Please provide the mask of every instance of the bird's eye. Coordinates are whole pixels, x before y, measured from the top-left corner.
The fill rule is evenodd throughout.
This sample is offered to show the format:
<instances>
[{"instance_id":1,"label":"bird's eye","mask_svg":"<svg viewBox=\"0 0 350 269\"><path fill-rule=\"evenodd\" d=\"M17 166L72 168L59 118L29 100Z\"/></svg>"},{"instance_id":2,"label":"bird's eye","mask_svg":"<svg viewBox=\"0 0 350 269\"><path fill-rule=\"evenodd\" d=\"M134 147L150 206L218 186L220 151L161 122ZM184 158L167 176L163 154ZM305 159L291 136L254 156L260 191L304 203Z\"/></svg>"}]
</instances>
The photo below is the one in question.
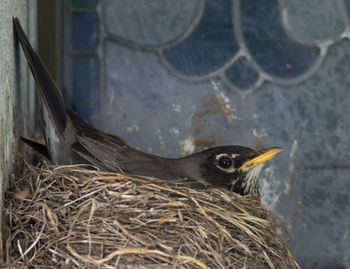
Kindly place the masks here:
<instances>
[{"instance_id":1,"label":"bird's eye","mask_svg":"<svg viewBox=\"0 0 350 269\"><path fill-rule=\"evenodd\" d=\"M232 163L232 162L231 158L224 156L226 157L221 157L219 160L219 166L222 168L227 169L231 167Z\"/></svg>"}]
</instances>

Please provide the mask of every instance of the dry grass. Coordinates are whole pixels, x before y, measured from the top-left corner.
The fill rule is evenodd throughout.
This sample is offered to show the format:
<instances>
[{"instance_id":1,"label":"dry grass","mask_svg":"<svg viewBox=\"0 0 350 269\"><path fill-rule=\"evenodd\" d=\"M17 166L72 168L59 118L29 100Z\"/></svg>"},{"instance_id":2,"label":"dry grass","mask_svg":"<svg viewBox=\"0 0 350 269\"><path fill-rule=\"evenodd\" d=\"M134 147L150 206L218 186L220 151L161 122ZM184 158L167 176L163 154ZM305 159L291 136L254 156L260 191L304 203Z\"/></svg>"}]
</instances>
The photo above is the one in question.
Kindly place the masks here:
<instances>
[{"instance_id":1,"label":"dry grass","mask_svg":"<svg viewBox=\"0 0 350 269\"><path fill-rule=\"evenodd\" d=\"M6 212L8 216L9 233L5 248L6 263L2 266L9 268L21 268L27 266L34 268L68 268L72 267L93 268L257 268L299 268L286 247L276 239L275 223L270 213L260 205L259 201L233 194L219 189L197 188L189 188L189 183L183 180L172 182L155 179L125 176L117 173L101 172L82 166L43 166L39 168L29 167L24 176L14 180L6 194Z\"/></svg>"}]
</instances>

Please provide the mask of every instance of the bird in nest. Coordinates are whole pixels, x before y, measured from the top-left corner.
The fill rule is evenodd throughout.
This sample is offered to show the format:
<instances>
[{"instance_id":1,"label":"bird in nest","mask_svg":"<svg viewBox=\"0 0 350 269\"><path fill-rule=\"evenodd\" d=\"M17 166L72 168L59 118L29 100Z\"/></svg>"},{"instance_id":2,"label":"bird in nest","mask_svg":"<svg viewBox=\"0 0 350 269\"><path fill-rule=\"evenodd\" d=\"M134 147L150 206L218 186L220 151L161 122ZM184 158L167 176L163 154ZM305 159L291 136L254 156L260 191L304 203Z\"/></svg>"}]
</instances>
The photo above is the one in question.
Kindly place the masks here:
<instances>
[{"instance_id":1,"label":"bird in nest","mask_svg":"<svg viewBox=\"0 0 350 269\"><path fill-rule=\"evenodd\" d=\"M230 145L215 147L180 158L166 158L146 153L134 148L119 137L99 130L89 125L80 118L76 114L65 107L63 96L57 86L40 57L33 49L17 18L13 18L13 22L15 35L20 43L38 88L41 97L43 122L46 142L46 146L24 138L23 141L41 152L55 164L62 165L66 164L89 163L94 165L103 170L114 171L123 171L130 174L157 177L167 180L183 178L187 178L213 186L226 188L238 194L259 197L259 176L264 164L282 152L282 148L274 147L259 151L242 146Z\"/></svg>"}]
</instances>

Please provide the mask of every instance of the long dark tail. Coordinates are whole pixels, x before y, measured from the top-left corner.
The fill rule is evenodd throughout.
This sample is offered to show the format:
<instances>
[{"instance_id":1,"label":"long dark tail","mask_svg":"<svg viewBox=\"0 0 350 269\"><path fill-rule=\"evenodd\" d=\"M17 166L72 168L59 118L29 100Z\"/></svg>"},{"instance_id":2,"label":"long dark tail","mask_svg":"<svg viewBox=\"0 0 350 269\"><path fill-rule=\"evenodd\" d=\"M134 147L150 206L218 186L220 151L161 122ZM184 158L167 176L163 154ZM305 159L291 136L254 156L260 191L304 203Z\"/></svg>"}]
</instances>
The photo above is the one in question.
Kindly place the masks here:
<instances>
[{"instance_id":1,"label":"long dark tail","mask_svg":"<svg viewBox=\"0 0 350 269\"><path fill-rule=\"evenodd\" d=\"M27 37L22 28L18 18L13 18L13 25L15 34L22 47L32 73L40 91L43 100L49 114L57 131L62 134L65 129L67 122L67 118L66 109L64 103L63 97L55 82L40 57L33 49L29 42Z\"/></svg>"}]
</instances>

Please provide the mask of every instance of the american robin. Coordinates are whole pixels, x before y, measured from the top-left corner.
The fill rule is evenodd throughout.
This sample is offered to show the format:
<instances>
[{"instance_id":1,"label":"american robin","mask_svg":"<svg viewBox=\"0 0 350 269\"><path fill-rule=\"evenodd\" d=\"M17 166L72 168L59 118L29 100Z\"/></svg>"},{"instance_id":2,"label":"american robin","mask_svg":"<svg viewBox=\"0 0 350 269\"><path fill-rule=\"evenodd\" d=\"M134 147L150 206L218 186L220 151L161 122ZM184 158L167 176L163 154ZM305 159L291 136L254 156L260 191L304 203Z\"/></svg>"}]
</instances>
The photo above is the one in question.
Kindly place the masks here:
<instances>
[{"instance_id":1,"label":"american robin","mask_svg":"<svg viewBox=\"0 0 350 269\"><path fill-rule=\"evenodd\" d=\"M54 164L90 163L104 170L115 171L123 171L130 174L157 177L168 180L182 178L187 178L215 186L225 187L234 192L245 195L259 196L258 183L258 178L264 163L273 158L283 150L275 147L260 151L256 151L247 147L231 145L211 148L182 158L165 158L140 151L134 148L117 136L103 132L87 124L74 113L66 108L61 93L38 54L32 48L17 18L13 19L15 34L19 40L39 90L43 105L42 110L46 141L46 149L36 142L24 139L24 141L43 152L46 150L48 156Z\"/></svg>"}]
</instances>

